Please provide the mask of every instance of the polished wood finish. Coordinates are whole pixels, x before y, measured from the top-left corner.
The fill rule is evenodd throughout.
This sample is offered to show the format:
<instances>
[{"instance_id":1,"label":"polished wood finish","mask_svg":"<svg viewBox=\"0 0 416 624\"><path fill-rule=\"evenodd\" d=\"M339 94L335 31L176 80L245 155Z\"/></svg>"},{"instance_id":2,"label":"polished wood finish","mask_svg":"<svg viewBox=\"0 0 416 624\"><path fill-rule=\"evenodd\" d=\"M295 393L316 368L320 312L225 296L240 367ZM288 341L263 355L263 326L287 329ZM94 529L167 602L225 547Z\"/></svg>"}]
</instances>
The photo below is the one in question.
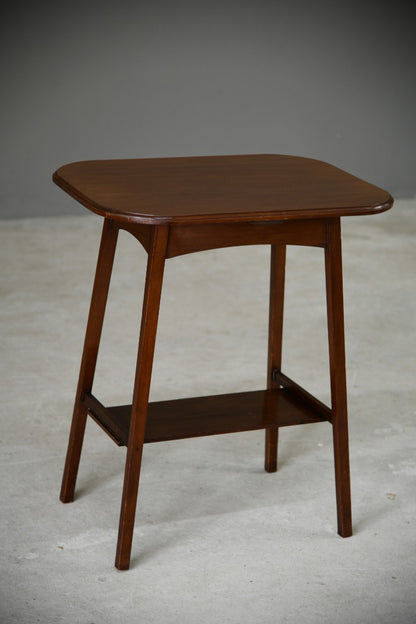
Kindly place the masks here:
<instances>
[{"instance_id":1,"label":"polished wood finish","mask_svg":"<svg viewBox=\"0 0 416 624\"><path fill-rule=\"evenodd\" d=\"M281 367L282 359L283 321L284 313L284 292L285 276L286 254L286 244L272 245L271 250L270 278L269 319L268 343L267 384L268 388L280 388L280 383L276 375L276 371L280 371ZM277 471L278 463L278 425L277 427L267 429L265 436L265 469L268 473Z\"/></svg>"},{"instance_id":2,"label":"polished wood finish","mask_svg":"<svg viewBox=\"0 0 416 624\"><path fill-rule=\"evenodd\" d=\"M327 308L329 353L332 417L336 486L338 522L338 531L341 536L347 537L352 534L350 482L347 406L347 396L345 362L344 318L343 305L343 284L340 218L328 221L328 240L325 250L325 261Z\"/></svg>"},{"instance_id":3,"label":"polished wood finish","mask_svg":"<svg viewBox=\"0 0 416 624\"><path fill-rule=\"evenodd\" d=\"M312 219L324 217L369 214L390 208L392 198L388 193L325 162L307 158L270 154L250 155L85 161L65 165L55 172L54 181L87 208L107 218L151 224L160 223L234 223L252 221L270 221L282 219Z\"/></svg>"},{"instance_id":4,"label":"polished wood finish","mask_svg":"<svg viewBox=\"0 0 416 624\"><path fill-rule=\"evenodd\" d=\"M332 412L330 408L308 392L294 381L277 369L273 371L272 376L276 383L285 389L288 394L295 397L318 416L325 420L332 422Z\"/></svg>"},{"instance_id":5,"label":"polished wood finish","mask_svg":"<svg viewBox=\"0 0 416 624\"><path fill-rule=\"evenodd\" d=\"M164 268L168 237L168 226L160 226L152 228L152 240L148 259L139 344L129 434L121 508L116 558L116 567L120 569L128 569L129 565L139 481L142 453L145 435L147 411L157 326Z\"/></svg>"},{"instance_id":6,"label":"polished wood finish","mask_svg":"<svg viewBox=\"0 0 416 624\"><path fill-rule=\"evenodd\" d=\"M331 423L333 432L338 531L344 538L352 534L351 515L343 306L340 217L376 213L389 209L393 201L387 192L321 161L297 157L270 155L253 155L163 159L140 159L78 162L63 166L53 176L57 184L92 211L104 216L104 222L61 491L61 501L68 502L73 500L87 414L120 446L126 445L127 449L116 558L116 568L129 568L143 447L143 443L259 429L266 430L265 470L269 472L277 471L278 429L283 426L325 422ZM165 260L175 256L221 247L266 244L271 246L268 352L266 390L148 403ZM331 407L326 406L282 372L283 310L286 246L290 244L316 246L324 249L325 261L331 391ZM117 238L118 229L128 230L141 243L148 254L148 259L132 405L106 407L91 393Z\"/></svg>"},{"instance_id":7,"label":"polished wood finish","mask_svg":"<svg viewBox=\"0 0 416 624\"><path fill-rule=\"evenodd\" d=\"M86 424L87 410L82 400L85 392L90 392L92 388L94 377L105 311L118 234L118 229L112 220L105 220L104 222L91 300L80 370L68 447L63 477L60 497L63 502L73 502L74 492Z\"/></svg>"},{"instance_id":8,"label":"polished wood finish","mask_svg":"<svg viewBox=\"0 0 416 624\"><path fill-rule=\"evenodd\" d=\"M168 258L195 252L226 247L250 245L303 245L321 247L325 245L327 233L326 220L322 219L297 221L283 221L285 220L263 222L229 223L218 225L208 224L196 225L192 224L180 225L173 224L170 228L170 232L167 256Z\"/></svg>"},{"instance_id":9,"label":"polished wood finish","mask_svg":"<svg viewBox=\"0 0 416 624\"><path fill-rule=\"evenodd\" d=\"M317 423L331 420L331 409L317 410L289 388L281 388L162 401L149 403L145 430L144 443L150 443L196 437L265 429L273 431L278 428L296 425ZM128 442L132 409L132 405L105 407L92 395L88 393L84 398L84 404L93 418L119 446L127 446Z\"/></svg>"}]
</instances>

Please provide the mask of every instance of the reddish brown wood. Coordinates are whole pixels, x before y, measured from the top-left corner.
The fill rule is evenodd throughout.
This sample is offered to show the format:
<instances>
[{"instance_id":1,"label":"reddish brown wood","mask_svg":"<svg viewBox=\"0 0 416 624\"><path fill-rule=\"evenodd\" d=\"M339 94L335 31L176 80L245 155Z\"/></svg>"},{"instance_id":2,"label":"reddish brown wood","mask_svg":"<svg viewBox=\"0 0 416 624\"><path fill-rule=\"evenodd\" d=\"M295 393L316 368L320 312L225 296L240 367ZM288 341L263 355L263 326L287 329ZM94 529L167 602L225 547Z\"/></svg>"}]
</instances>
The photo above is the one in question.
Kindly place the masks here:
<instances>
[{"instance_id":1,"label":"reddish brown wood","mask_svg":"<svg viewBox=\"0 0 416 624\"><path fill-rule=\"evenodd\" d=\"M375 213L388 209L394 201L388 193L325 162L307 158L270 154L260 155L210 156L196 157L84 161L65 165L55 172L54 181L87 208L105 217L113 217L120 221L134 221L144 223L213 223L259 221L270 221L282 219L310 219Z\"/></svg>"},{"instance_id":2,"label":"reddish brown wood","mask_svg":"<svg viewBox=\"0 0 416 624\"><path fill-rule=\"evenodd\" d=\"M149 403L146 424L144 443L149 443L262 429L273 430L277 428L303 424L324 422L331 419L331 412L328 407L325 411L316 408L289 388L271 389L210 396L206 396ZM87 395L85 399L89 412L96 421L119 446L128 444L132 406L128 405L105 408L93 395Z\"/></svg>"},{"instance_id":3,"label":"reddish brown wood","mask_svg":"<svg viewBox=\"0 0 416 624\"><path fill-rule=\"evenodd\" d=\"M162 159L137 159L81 162L67 165L55 172L53 181L89 209L105 217L61 492L63 502L73 500L87 411L118 444L128 444L115 566L121 569L129 568L143 444L148 442L261 428L267 430L265 468L271 472L277 469L278 427L327 420L332 422L333 429L338 525L339 534L345 537L352 533L349 471L340 224L340 216L377 213L389 209L394 201L387 192L321 161L289 156L266 155ZM219 247L249 244L272 244L270 295L267 390L148 404L154 350L165 258ZM328 408L281 372L285 251L287 244L313 245L325 247L325 258L332 409ZM132 406L105 408L91 393L117 237L118 227L127 230L137 238L147 251L148 259L135 382Z\"/></svg>"},{"instance_id":4,"label":"reddish brown wood","mask_svg":"<svg viewBox=\"0 0 416 624\"><path fill-rule=\"evenodd\" d=\"M62 502L72 502L74 498L74 493L86 423L87 409L82 400L85 391L90 392L92 388L107 298L116 246L117 242L118 230L113 221L105 220L104 222L93 289L81 363L70 434L61 488L60 498Z\"/></svg>"},{"instance_id":5,"label":"reddish brown wood","mask_svg":"<svg viewBox=\"0 0 416 624\"><path fill-rule=\"evenodd\" d=\"M127 410L119 411L115 414L110 409L105 407L96 397L89 392L83 395L83 404L87 409L89 414L93 419L118 446L127 446L128 442L128 436L130 423L131 411L132 405L124 406L129 409L126 415Z\"/></svg>"},{"instance_id":6,"label":"reddish brown wood","mask_svg":"<svg viewBox=\"0 0 416 624\"><path fill-rule=\"evenodd\" d=\"M145 224L123 221L119 221L118 224L119 228L127 231L131 234L141 243L145 250L149 253L152 241L152 228Z\"/></svg>"},{"instance_id":7,"label":"reddish brown wood","mask_svg":"<svg viewBox=\"0 0 416 624\"><path fill-rule=\"evenodd\" d=\"M340 219L328 220L328 242L325 251L325 259L328 331L330 372L333 436L338 525L338 532L343 538L352 535L351 503L350 487L349 454L345 357L342 257Z\"/></svg>"},{"instance_id":8,"label":"reddish brown wood","mask_svg":"<svg viewBox=\"0 0 416 624\"><path fill-rule=\"evenodd\" d=\"M147 411L157 326L168 237L168 228L164 226L153 227L151 246L149 252L143 306L137 364L130 425L120 517L118 540L115 566L119 569L125 569L129 568L139 481L142 453L145 435Z\"/></svg>"},{"instance_id":9,"label":"reddish brown wood","mask_svg":"<svg viewBox=\"0 0 416 624\"><path fill-rule=\"evenodd\" d=\"M286 253L286 245L272 245L271 250L270 285L269 314L268 353L267 378L268 388L277 388L280 386L279 382L276 378L274 372L281 369L284 307L284 291L285 275ZM266 429L265 440L265 470L270 473L277 471L278 461L278 427Z\"/></svg>"},{"instance_id":10,"label":"reddish brown wood","mask_svg":"<svg viewBox=\"0 0 416 624\"><path fill-rule=\"evenodd\" d=\"M308 219L295 221L246 222L215 224L192 224L180 225L174 224L170 226L170 232L167 256L172 257L193 252L234 246L267 244L272 245L302 245L324 247L326 242L326 219Z\"/></svg>"},{"instance_id":11,"label":"reddish brown wood","mask_svg":"<svg viewBox=\"0 0 416 624\"><path fill-rule=\"evenodd\" d=\"M308 392L293 380L286 376L280 371L276 369L273 372L273 377L276 383L286 390L289 395L295 397L313 412L317 415L320 415L322 419L332 422L332 410L322 402Z\"/></svg>"}]
</instances>

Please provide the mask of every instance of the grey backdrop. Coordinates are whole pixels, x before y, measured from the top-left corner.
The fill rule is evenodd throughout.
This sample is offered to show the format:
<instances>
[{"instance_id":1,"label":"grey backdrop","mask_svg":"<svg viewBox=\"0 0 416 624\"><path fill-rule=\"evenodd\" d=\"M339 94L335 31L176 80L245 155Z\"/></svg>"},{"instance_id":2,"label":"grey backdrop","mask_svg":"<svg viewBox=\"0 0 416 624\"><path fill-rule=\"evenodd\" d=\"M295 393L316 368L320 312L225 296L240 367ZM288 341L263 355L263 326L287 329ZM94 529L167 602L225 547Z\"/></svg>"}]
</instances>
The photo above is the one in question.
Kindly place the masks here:
<instances>
[{"instance_id":1,"label":"grey backdrop","mask_svg":"<svg viewBox=\"0 0 416 624\"><path fill-rule=\"evenodd\" d=\"M179 1L53 3L37 2L16 2L2 14L1 37L2 92L1 109L0 216L12 217L72 213L84 210L51 183L52 172L64 163L80 159L269 152L301 155L324 159L389 190L397 197L416 196L415 117L415 41L410 3L289 1L276 0L188 2Z\"/></svg>"}]
</instances>

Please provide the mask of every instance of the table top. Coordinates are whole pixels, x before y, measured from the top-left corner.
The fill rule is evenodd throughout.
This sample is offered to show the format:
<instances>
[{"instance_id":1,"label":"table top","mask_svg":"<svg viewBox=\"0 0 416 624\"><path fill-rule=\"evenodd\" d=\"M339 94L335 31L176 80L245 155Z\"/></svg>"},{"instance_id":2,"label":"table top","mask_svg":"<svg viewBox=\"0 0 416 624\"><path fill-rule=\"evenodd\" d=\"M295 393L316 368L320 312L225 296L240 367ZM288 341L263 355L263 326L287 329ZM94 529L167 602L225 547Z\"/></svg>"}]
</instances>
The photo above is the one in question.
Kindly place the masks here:
<instances>
[{"instance_id":1,"label":"table top","mask_svg":"<svg viewBox=\"0 0 416 624\"><path fill-rule=\"evenodd\" d=\"M215 156L81 161L65 165L54 172L53 179L56 184L89 209L103 216L119 220L151 224L166 223L216 223L320 218L377 213L389 209L394 201L389 193L338 168L318 160L294 156L261 154L255 155Z\"/></svg>"}]
</instances>

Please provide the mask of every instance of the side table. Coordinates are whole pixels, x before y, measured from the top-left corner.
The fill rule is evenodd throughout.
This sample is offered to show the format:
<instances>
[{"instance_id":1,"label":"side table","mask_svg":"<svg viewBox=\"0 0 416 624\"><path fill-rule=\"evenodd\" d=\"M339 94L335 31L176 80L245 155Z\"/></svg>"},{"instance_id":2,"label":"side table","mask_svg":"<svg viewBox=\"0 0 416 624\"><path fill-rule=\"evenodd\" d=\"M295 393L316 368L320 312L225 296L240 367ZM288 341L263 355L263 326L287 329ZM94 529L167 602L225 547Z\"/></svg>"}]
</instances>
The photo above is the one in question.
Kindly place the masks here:
<instances>
[{"instance_id":1,"label":"side table","mask_svg":"<svg viewBox=\"0 0 416 624\"><path fill-rule=\"evenodd\" d=\"M54 172L53 181L83 205L104 218L103 228L92 295L61 491L61 501L70 503L73 499L87 416L91 416L118 445L127 447L118 541L115 566L119 569L129 569L142 454L143 443L260 429L266 432L265 471L277 471L278 427L327 421L332 424L333 435L338 532L343 538L352 535L350 490L342 280L341 217L377 213L389 209L394 201L389 193L322 161L302 157L267 155L248 155L83 161L66 165ZM169 258L209 249L267 243L271 248L268 360L266 388L254 391L149 403L149 392L165 261ZM323 404L281 371L285 265L286 245L304 245L324 248L330 373L331 408ZM127 230L141 243L148 255L136 373L131 405L106 407L91 393L118 233L120 229Z\"/></svg>"}]
</instances>

